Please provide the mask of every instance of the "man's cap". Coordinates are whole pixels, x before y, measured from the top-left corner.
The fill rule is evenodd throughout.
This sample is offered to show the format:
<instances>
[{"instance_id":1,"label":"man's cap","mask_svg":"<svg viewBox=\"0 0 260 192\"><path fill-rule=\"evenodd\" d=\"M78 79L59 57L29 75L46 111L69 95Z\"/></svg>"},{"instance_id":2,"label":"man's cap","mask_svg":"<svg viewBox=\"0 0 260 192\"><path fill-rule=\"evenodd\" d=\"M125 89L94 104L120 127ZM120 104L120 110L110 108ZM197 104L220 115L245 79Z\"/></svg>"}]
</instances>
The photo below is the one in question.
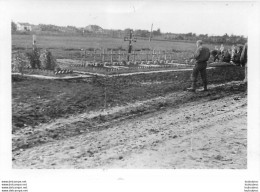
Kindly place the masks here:
<instances>
[{"instance_id":1,"label":"man's cap","mask_svg":"<svg viewBox=\"0 0 260 192\"><path fill-rule=\"evenodd\" d=\"M197 44L202 45L203 44L202 40L198 40L197 43Z\"/></svg>"}]
</instances>

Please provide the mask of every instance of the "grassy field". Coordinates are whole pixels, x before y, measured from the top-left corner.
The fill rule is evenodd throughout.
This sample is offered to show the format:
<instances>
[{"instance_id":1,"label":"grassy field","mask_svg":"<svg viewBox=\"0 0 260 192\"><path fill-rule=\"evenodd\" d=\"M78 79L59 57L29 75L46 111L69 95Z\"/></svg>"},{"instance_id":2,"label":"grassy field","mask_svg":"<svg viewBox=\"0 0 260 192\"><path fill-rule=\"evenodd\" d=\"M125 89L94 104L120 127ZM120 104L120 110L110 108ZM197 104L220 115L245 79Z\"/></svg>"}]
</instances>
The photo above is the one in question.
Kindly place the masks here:
<instances>
[{"instance_id":1,"label":"grassy field","mask_svg":"<svg viewBox=\"0 0 260 192\"><path fill-rule=\"evenodd\" d=\"M82 57L83 51L80 49L90 49L95 48L93 49L101 48L116 49L120 48L123 49L127 49L129 43L124 41L123 39L111 38L94 37L72 36L41 36L40 34L37 38L37 47L44 49L50 49L56 58L78 58ZM133 44L133 49L141 49L172 50L176 50L182 52L186 52L190 54L196 49L195 43L181 42L157 41L151 41L151 42L144 40L137 40L137 42ZM26 48L31 49L32 47L32 35L12 35L12 46L13 50L18 50L25 51ZM210 49L214 49L214 45L207 45Z\"/></svg>"}]
</instances>

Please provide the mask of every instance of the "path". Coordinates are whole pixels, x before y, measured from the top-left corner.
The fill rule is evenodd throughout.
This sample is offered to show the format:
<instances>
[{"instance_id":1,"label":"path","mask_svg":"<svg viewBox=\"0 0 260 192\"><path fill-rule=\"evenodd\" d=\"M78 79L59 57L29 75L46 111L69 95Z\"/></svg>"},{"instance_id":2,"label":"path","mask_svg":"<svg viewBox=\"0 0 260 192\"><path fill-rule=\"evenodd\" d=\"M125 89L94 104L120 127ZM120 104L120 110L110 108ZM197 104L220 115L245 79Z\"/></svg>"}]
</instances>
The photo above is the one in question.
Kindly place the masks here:
<instances>
[{"instance_id":1,"label":"path","mask_svg":"<svg viewBox=\"0 0 260 192\"><path fill-rule=\"evenodd\" d=\"M217 85L223 88L209 87L212 91L208 93L195 94L196 99L192 100L192 93L174 93L158 100L154 100L154 102L163 102L166 104L161 106L159 110L137 116L130 116L126 119L119 121L112 122L104 127L93 131L88 130L84 122L87 119L81 118L77 119L73 122L66 122L58 120L52 126L48 127L49 131L64 127L70 130L74 127L85 127L84 131L75 136L49 142L13 152L13 168L190 168L220 168L245 169L247 166L247 101L246 92L240 90L241 84L236 82L223 85ZM190 101L179 105L169 105L181 96ZM22 139L22 135L13 135ZM47 128L48 124L42 126ZM227 86L229 86L228 90L225 90Z\"/></svg>"}]
</instances>

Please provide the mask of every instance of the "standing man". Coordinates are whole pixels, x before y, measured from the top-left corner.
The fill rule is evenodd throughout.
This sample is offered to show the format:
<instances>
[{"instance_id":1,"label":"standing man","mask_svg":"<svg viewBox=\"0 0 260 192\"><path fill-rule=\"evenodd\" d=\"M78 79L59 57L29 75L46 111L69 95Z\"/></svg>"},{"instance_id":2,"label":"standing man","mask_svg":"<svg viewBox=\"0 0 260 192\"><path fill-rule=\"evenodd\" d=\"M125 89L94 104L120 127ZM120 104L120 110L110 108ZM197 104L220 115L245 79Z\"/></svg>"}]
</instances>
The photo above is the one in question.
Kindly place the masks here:
<instances>
[{"instance_id":1,"label":"standing man","mask_svg":"<svg viewBox=\"0 0 260 192\"><path fill-rule=\"evenodd\" d=\"M201 45L203 44L201 40L196 41L197 49L193 57L192 58L191 62L193 62L194 59L195 61L195 65L192 72L191 77L192 83L192 87L187 89L188 91L195 92L196 90L196 84L198 76L199 72L200 73L204 88L203 92L204 91L207 91L207 76L206 72L207 62L210 57L210 50L206 47Z\"/></svg>"},{"instance_id":2,"label":"standing man","mask_svg":"<svg viewBox=\"0 0 260 192\"><path fill-rule=\"evenodd\" d=\"M241 65L245 67L245 77L244 82L247 83L247 51L248 47L247 49L248 46L246 42L245 44L242 51L241 55L240 60Z\"/></svg>"}]
</instances>

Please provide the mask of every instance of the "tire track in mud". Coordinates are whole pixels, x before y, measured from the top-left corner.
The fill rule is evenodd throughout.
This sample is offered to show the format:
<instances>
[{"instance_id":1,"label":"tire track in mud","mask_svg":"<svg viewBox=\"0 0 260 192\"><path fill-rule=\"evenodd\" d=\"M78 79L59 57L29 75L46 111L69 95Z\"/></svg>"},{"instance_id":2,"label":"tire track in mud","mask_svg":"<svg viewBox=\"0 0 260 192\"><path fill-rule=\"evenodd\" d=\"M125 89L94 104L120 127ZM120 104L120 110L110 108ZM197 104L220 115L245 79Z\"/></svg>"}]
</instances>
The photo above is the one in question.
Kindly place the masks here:
<instances>
[{"instance_id":1,"label":"tire track in mud","mask_svg":"<svg viewBox=\"0 0 260 192\"><path fill-rule=\"evenodd\" d=\"M211 145L204 139L205 144L199 147L200 151L215 153L210 155L201 157L197 154L190 153L191 144L190 135L201 136L208 137L202 132L207 132L207 130L212 130L217 125L224 127L226 123L238 119L246 119L246 92L241 92L234 94L221 94L217 91L221 95L214 94L209 97L204 98L205 94L197 95L198 99L187 98L193 101L174 107L160 104L160 111L149 113L140 117L131 118L127 118L122 121L118 121L109 125L106 128L55 141L20 151L19 149L13 153L13 168L88 168L135 167L142 168L148 167L161 168L186 168L190 166L194 168L212 167L214 168L237 167L242 168L246 166L245 161L244 152L246 148L246 129L242 131L239 137L244 139L242 142L233 138L234 142L238 142L242 152L240 161L236 156L231 158L224 158L224 155L217 153L215 145ZM158 151L163 151L167 153L166 149L171 150L169 149L173 148L172 156L166 156L161 153L161 157L165 157L166 161L159 162ZM173 95L162 102L162 98L159 99L161 103L170 103L176 95ZM228 128L220 129L223 133L217 133L223 135ZM196 137L194 137L194 151L196 148ZM177 158L173 161L169 161L173 156ZM158 162L150 161L149 156ZM170 143L175 147L170 147L166 143ZM192 154L192 157L187 158L187 154ZM219 142L211 138L213 143ZM225 149L231 146L230 143ZM155 156L150 151L154 152Z\"/></svg>"},{"instance_id":2,"label":"tire track in mud","mask_svg":"<svg viewBox=\"0 0 260 192\"><path fill-rule=\"evenodd\" d=\"M22 150L40 145L46 143L64 139L82 134L89 133L95 131L100 131L108 128L117 123L122 121L140 116L151 113L155 113L159 110L169 107L173 107L177 108L188 102L195 101L219 99L231 93L227 93L224 89L223 85L219 85L219 87L215 87L210 93L199 93L195 94L184 92L178 92L170 94L165 97L160 97L156 98L143 102L139 102L125 106L117 107L104 111L99 111L81 114L67 118L61 118L53 122L48 124L46 123L34 128L30 127L25 128L17 131L13 134L13 142L12 149L13 151Z\"/></svg>"}]
</instances>

